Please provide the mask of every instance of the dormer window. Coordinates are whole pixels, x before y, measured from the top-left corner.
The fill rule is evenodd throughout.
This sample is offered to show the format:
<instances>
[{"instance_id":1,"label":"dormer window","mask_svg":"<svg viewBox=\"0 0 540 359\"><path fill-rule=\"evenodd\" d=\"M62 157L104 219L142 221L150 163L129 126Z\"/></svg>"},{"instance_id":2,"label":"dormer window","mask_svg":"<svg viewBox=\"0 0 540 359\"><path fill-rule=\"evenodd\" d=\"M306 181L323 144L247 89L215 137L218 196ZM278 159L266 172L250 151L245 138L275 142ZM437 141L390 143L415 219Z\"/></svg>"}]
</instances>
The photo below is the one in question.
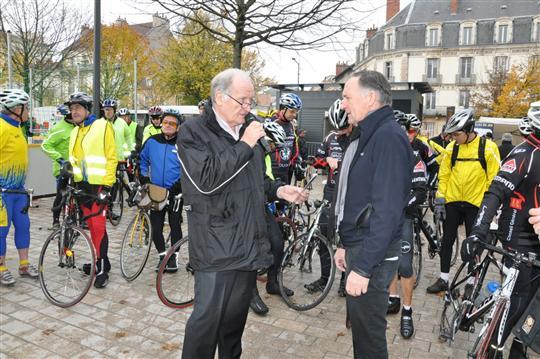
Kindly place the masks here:
<instances>
[{"instance_id":1,"label":"dormer window","mask_svg":"<svg viewBox=\"0 0 540 359\"><path fill-rule=\"evenodd\" d=\"M460 45L474 45L476 42L476 24L473 22L465 22L461 24L460 29Z\"/></svg>"},{"instance_id":2,"label":"dormer window","mask_svg":"<svg viewBox=\"0 0 540 359\"><path fill-rule=\"evenodd\" d=\"M494 42L499 44L503 44L512 42L512 23L511 19L501 19L496 22L495 27L494 38Z\"/></svg>"},{"instance_id":3,"label":"dormer window","mask_svg":"<svg viewBox=\"0 0 540 359\"><path fill-rule=\"evenodd\" d=\"M438 25L428 25L427 29L426 30L426 46L431 47L436 47L440 46L441 32L441 25L436 24Z\"/></svg>"},{"instance_id":4,"label":"dormer window","mask_svg":"<svg viewBox=\"0 0 540 359\"><path fill-rule=\"evenodd\" d=\"M535 42L540 43L540 16L537 16L534 20L533 22L531 38L532 42Z\"/></svg>"},{"instance_id":5,"label":"dormer window","mask_svg":"<svg viewBox=\"0 0 540 359\"><path fill-rule=\"evenodd\" d=\"M395 49L395 33L394 29L389 29L385 31L385 35L384 40L385 38L385 44L384 46L385 50L390 50Z\"/></svg>"}]
</instances>

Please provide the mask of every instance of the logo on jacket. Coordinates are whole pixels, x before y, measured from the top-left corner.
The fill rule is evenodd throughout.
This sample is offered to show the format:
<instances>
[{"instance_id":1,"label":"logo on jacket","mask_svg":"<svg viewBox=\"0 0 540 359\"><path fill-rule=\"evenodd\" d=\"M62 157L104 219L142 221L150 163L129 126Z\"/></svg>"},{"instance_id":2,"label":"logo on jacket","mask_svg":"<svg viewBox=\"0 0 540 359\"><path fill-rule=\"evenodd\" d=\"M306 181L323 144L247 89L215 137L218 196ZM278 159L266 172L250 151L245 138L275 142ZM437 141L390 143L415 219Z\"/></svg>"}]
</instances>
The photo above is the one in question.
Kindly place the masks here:
<instances>
[{"instance_id":1,"label":"logo on jacket","mask_svg":"<svg viewBox=\"0 0 540 359\"><path fill-rule=\"evenodd\" d=\"M517 167L515 159L511 159L503 164L501 168L501 171L509 173L513 173L516 169Z\"/></svg>"},{"instance_id":2,"label":"logo on jacket","mask_svg":"<svg viewBox=\"0 0 540 359\"><path fill-rule=\"evenodd\" d=\"M284 148L280 150L280 158L284 161L288 161L290 159L291 155L291 150L288 148Z\"/></svg>"},{"instance_id":3,"label":"logo on jacket","mask_svg":"<svg viewBox=\"0 0 540 359\"><path fill-rule=\"evenodd\" d=\"M522 210L522 206L526 199L525 198L523 195L516 191L514 191L514 193L515 197L511 197L510 200L509 207L513 209L520 210Z\"/></svg>"},{"instance_id":4,"label":"logo on jacket","mask_svg":"<svg viewBox=\"0 0 540 359\"><path fill-rule=\"evenodd\" d=\"M411 244L407 241L402 241L401 244L401 253L405 254L410 252L411 250Z\"/></svg>"},{"instance_id":5,"label":"logo on jacket","mask_svg":"<svg viewBox=\"0 0 540 359\"><path fill-rule=\"evenodd\" d=\"M413 172L416 173L424 173L425 171L425 165L423 161L419 161L415 166Z\"/></svg>"}]
</instances>

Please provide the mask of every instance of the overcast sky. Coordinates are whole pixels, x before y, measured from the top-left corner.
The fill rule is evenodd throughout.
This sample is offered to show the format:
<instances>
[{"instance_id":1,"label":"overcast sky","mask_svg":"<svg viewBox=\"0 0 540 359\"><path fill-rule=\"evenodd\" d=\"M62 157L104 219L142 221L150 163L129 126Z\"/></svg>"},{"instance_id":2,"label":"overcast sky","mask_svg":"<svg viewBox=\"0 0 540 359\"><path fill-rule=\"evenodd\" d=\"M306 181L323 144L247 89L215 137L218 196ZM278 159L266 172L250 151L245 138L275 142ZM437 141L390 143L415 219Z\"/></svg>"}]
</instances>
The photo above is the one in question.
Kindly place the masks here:
<instances>
[{"instance_id":1,"label":"overcast sky","mask_svg":"<svg viewBox=\"0 0 540 359\"><path fill-rule=\"evenodd\" d=\"M365 36L365 32L359 31L353 34L340 34L340 42L331 46L327 46L322 50L306 50L298 52L262 45L258 49L260 56L264 59L266 64L264 72L266 76L272 77L280 83L297 83L297 64L292 60L293 56L300 62L300 83L319 83L325 76L335 73L335 64L340 61L350 64L354 62L355 54L355 49ZM137 23L150 22L152 13L158 12L163 13L163 8L154 4L145 6L135 1L124 0L102 1L102 21L108 24L115 21L119 17L125 18L130 24ZM379 26L385 23L386 9L386 0L357 0L357 6L377 9L373 15L366 19L359 19L358 28L365 29L373 25ZM66 3L72 6L77 6L86 13L93 13L93 0L73 0ZM412 1L410 0L401 0L401 10Z\"/></svg>"}]
</instances>

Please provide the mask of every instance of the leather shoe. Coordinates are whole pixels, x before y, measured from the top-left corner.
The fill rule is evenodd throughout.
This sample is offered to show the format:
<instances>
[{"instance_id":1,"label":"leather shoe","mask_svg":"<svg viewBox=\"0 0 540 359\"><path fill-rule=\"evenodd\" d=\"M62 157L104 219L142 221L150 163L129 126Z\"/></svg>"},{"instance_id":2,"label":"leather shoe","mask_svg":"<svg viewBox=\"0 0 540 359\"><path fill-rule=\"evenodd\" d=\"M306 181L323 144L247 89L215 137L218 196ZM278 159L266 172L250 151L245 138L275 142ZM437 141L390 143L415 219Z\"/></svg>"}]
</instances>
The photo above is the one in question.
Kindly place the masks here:
<instances>
[{"instance_id":1,"label":"leather shoe","mask_svg":"<svg viewBox=\"0 0 540 359\"><path fill-rule=\"evenodd\" d=\"M258 292L258 290L254 290L249 304L251 309L258 315L263 316L267 314L269 310L269 309L263 301Z\"/></svg>"}]
</instances>

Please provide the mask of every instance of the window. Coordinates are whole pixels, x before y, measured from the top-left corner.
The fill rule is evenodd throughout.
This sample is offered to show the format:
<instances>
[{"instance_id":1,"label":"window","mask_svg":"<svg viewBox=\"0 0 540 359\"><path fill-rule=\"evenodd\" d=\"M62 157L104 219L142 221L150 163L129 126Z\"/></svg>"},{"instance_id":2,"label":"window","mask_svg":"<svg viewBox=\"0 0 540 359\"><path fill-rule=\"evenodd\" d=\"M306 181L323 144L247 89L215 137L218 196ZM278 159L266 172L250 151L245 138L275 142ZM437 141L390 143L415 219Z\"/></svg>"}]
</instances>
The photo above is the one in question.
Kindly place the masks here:
<instances>
[{"instance_id":1,"label":"window","mask_svg":"<svg viewBox=\"0 0 540 359\"><path fill-rule=\"evenodd\" d=\"M535 41L540 43L540 21L535 24L536 25L535 30L536 28L535 35L536 33L535 40Z\"/></svg>"},{"instance_id":2,"label":"window","mask_svg":"<svg viewBox=\"0 0 540 359\"><path fill-rule=\"evenodd\" d=\"M432 110L434 110L436 107L436 93L434 92L430 92L432 93L427 93L425 96L425 109Z\"/></svg>"},{"instance_id":3,"label":"window","mask_svg":"<svg viewBox=\"0 0 540 359\"><path fill-rule=\"evenodd\" d=\"M508 38L508 25L499 25L498 30L498 38L497 42L500 43L506 43Z\"/></svg>"},{"instance_id":4,"label":"window","mask_svg":"<svg viewBox=\"0 0 540 359\"><path fill-rule=\"evenodd\" d=\"M460 90L459 95L459 106L461 106L465 108L469 108L470 92L471 91L465 90Z\"/></svg>"},{"instance_id":5,"label":"window","mask_svg":"<svg viewBox=\"0 0 540 359\"><path fill-rule=\"evenodd\" d=\"M494 59L494 71L498 72L499 71L505 72L508 71L508 57L506 56L496 56Z\"/></svg>"},{"instance_id":6,"label":"window","mask_svg":"<svg viewBox=\"0 0 540 359\"><path fill-rule=\"evenodd\" d=\"M386 62L385 61L384 68L384 74L388 81L393 81L392 76L392 62L390 61Z\"/></svg>"},{"instance_id":7,"label":"window","mask_svg":"<svg viewBox=\"0 0 540 359\"><path fill-rule=\"evenodd\" d=\"M429 29L429 37L428 46L438 46L439 42L439 29L437 28L433 28Z\"/></svg>"},{"instance_id":8,"label":"window","mask_svg":"<svg viewBox=\"0 0 540 359\"><path fill-rule=\"evenodd\" d=\"M436 79L438 76L439 70L438 72L439 64L439 59L435 59L431 58L432 59L427 59L427 78L430 79Z\"/></svg>"},{"instance_id":9,"label":"window","mask_svg":"<svg viewBox=\"0 0 540 359\"><path fill-rule=\"evenodd\" d=\"M385 36L385 49L389 50L394 48L393 43L394 43L393 38L394 35L393 32L387 32Z\"/></svg>"},{"instance_id":10,"label":"window","mask_svg":"<svg viewBox=\"0 0 540 359\"><path fill-rule=\"evenodd\" d=\"M465 45L471 45L472 43L472 36L473 28L470 26L466 26L468 27L463 27L463 31L462 44Z\"/></svg>"},{"instance_id":11,"label":"window","mask_svg":"<svg viewBox=\"0 0 540 359\"><path fill-rule=\"evenodd\" d=\"M460 58L460 67L459 72L460 78L471 78L472 72L472 57L464 57Z\"/></svg>"}]
</instances>

